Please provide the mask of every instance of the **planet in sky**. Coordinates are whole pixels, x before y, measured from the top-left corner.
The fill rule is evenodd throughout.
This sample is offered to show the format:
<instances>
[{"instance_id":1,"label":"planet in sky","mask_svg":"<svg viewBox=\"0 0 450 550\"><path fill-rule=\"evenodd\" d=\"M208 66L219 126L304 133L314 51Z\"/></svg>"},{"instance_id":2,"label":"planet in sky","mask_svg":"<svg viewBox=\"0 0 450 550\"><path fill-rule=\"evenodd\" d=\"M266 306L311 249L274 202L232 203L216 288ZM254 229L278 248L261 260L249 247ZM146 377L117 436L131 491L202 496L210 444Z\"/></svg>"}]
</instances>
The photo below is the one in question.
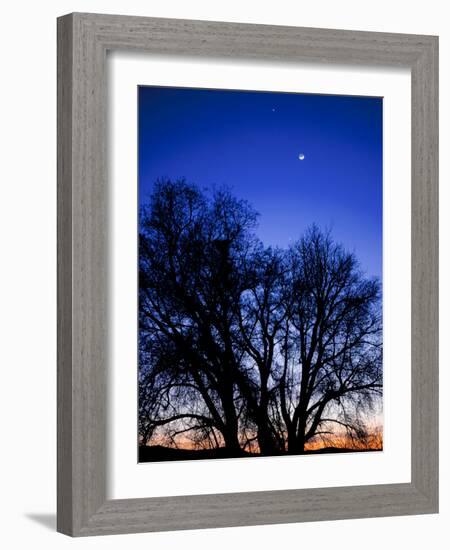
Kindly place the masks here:
<instances>
[{"instance_id":1,"label":"planet in sky","mask_svg":"<svg viewBox=\"0 0 450 550\"><path fill-rule=\"evenodd\" d=\"M301 160L304 160L305 156L304 153L300 153L298 157L300 161Z\"/></svg>"}]
</instances>

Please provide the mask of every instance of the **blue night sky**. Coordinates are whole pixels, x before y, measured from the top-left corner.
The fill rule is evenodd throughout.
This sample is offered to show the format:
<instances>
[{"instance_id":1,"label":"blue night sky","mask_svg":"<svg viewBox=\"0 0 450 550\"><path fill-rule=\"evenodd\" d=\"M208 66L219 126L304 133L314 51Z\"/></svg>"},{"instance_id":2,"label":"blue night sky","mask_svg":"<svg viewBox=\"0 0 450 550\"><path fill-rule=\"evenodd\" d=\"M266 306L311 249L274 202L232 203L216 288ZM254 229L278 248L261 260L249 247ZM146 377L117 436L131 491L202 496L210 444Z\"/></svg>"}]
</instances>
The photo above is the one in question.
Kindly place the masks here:
<instances>
[{"instance_id":1,"label":"blue night sky","mask_svg":"<svg viewBox=\"0 0 450 550\"><path fill-rule=\"evenodd\" d=\"M140 201L147 201L154 183L160 176L175 179L183 177L203 188L227 186L238 198L246 199L260 213L258 235L266 245L286 247L314 222L323 229L331 229L333 237L356 254L366 275L382 277L382 99L378 98L265 92L252 92L155 87L139 87L139 183ZM298 160L302 152L305 160Z\"/></svg>"}]
</instances>

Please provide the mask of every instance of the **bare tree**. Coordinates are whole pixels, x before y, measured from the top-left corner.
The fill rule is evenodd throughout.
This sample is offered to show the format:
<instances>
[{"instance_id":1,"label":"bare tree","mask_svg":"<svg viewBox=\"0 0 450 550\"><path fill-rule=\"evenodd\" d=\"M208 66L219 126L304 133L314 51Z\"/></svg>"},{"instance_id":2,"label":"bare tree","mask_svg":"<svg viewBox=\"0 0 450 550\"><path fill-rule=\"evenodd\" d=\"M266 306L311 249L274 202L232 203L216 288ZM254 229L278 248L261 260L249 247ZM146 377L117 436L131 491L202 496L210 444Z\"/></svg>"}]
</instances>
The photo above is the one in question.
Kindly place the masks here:
<instances>
[{"instance_id":1,"label":"bare tree","mask_svg":"<svg viewBox=\"0 0 450 550\"><path fill-rule=\"evenodd\" d=\"M289 250L265 248L255 236L256 214L247 202L238 200L224 190L209 195L183 180L175 182L164 180L157 183L150 204L140 213L140 335L139 434L144 445L159 438L175 447L180 436L191 441L193 448L225 447L230 456L237 456L245 450L258 450L261 454L301 453L312 440L344 430L349 438L362 442L367 437L365 417L382 389L380 288L377 281L364 278L354 257L314 226Z\"/></svg>"},{"instance_id":2,"label":"bare tree","mask_svg":"<svg viewBox=\"0 0 450 550\"><path fill-rule=\"evenodd\" d=\"M283 370L280 380L280 406L288 435L288 447L291 452L303 452L306 443L319 435L342 428L352 437L363 437L365 432L362 411L366 412L372 405L375 396L380 395L382 388L382 357L380 290L378 281L365 279L360 272L355 257L333 242L329 234L324 234L316 227L312 227L306 234L289 252L289 265L292 290L283 348L284 360Z\"/></svg>"},{"instance_id":3,"label":"bare tree","mask_svg":"<svg viewBox=\"0 0 450 550\"><path fill-rule=\"evenodd\" d=\"M227 448L238 454L241 449L239 437L239 395L236 379L241 351L235 345L239 298L244 282L241 275L240 264L252 245L251 229L255 223L256 215L246 202L234 199L228 192L217 192L209 202L196 187L182 180L177 182L162 181L158 183L149 209L141 213L140 260L140 323L141 345L149 350L151 369L162 362L166 364L165 349L174 351L170 361L170 393L165 393L171 403L180 410L180 388L193 390L183 394L183 412L157 420L166 423L183 419L201 422L195 426L201 429L210 426L220 432ZM200 401L207 414L189 411L198 407Z\"/></svg>"}]
</instances>

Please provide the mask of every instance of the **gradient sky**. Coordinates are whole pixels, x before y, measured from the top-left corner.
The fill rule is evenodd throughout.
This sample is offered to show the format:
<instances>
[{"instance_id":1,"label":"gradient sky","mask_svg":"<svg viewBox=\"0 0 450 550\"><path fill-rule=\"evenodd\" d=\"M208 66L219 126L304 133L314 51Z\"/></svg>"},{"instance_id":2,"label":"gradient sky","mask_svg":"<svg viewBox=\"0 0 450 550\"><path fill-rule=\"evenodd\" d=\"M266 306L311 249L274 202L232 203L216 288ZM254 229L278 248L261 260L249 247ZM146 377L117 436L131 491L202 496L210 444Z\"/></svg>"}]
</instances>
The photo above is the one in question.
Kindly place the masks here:
<instances>
[{"instance_id":1,"label":"gradient sky","mask_svg":"<svg viewBox=\"0 0 450 550\"><path fill-rule=\"evenodd\" d=\"M183 177L203 188L227 186L239 198L247 199L260 214L258 235L265 244L286 247L312 223L331 229L334 238L356 254L366 275L382 277L382 98L263 92L252 92L156 87L139 87L139 183L140 201L146 201L151 193L155 180L161 177L174 179ZM299 153L304 153L304 160L299 160Z\"/></svg>"}]
</instances>

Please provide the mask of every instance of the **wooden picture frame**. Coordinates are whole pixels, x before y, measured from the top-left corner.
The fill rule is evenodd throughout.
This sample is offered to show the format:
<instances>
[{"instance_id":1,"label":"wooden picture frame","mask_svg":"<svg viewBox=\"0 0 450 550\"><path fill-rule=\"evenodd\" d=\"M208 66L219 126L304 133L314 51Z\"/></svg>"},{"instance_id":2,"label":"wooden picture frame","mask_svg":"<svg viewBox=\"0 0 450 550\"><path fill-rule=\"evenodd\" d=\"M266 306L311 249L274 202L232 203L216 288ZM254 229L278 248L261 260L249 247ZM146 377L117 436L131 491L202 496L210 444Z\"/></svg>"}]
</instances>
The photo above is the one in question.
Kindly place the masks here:
<instances>
[{"instance_id":1,"label":"wooden picture frame","mask_svg":"<svg viewBox=\"0 0 450 550\"><path fill-rule=\"evenodd\" d=\"M438 37L364 32L75 13L58 18L58 494L57 531L74 536L267 524L397 515L434 513L438 511ZM108 304L107 290L108 210L108 188L106 168L106 51L123 49L161 54L300 61L340 64L386 65L411 68L412 94L412 308L411 483L119 500L107 500L106 447L105 443Z\"/></svg>"}]
</instances>

